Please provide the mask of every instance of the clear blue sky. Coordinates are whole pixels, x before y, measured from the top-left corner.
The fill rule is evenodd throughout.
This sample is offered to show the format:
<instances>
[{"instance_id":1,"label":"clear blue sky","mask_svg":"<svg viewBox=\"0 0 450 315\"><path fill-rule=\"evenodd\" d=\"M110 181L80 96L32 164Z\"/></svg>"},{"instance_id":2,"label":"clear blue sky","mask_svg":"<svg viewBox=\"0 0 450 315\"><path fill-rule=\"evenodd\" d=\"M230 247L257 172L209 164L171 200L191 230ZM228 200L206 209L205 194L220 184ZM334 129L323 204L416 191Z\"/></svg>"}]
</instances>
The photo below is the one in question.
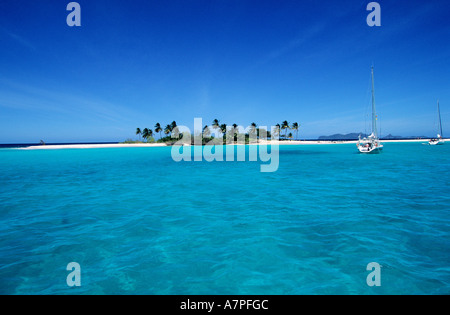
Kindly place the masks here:
<instances>
[{"instance_id":1,"label":"clear blue sky","mask_svg":"<svg viewBox=\"0 0 450 315\"><path fill-rule=\"evenodd\" d=\"M369 27L366 23L368 1L312 1L217 0L143 1L81 0L81 27L69 27L66 23L68 1L31 1L1 0L0 8L0 143L60 142L120 141L134 137L136 127L153 129L156 122L166 125L173 120L192 129L194 117L201 117L208 125L216 117L223 123L248 126L252 122L269 126L287 120L300 122L300 138L315 138L321 135L364 131L368 124L366 117L370 100L370 66L374 64L376 99L382 135L435 135L436 101L440 99L444 136L450 136L450 6L447 1L381 1L381 27Z\"/></svg>"}]
</instances>

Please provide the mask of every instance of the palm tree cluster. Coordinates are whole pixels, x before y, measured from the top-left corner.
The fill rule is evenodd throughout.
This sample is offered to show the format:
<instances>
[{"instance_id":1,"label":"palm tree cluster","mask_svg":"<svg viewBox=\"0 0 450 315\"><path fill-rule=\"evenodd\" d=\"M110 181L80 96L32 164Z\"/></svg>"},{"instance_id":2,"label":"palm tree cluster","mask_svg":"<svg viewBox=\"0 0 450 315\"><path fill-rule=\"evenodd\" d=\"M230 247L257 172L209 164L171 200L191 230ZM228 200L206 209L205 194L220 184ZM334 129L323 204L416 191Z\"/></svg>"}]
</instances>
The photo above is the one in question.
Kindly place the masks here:
<instances>
[{"instance_id":1,"label":"palm tree cluster","mask_svg":"<svg viewBox=\"0 0 450 315\"><path fill-rule=\"evenodd\" d=\"M163 129L161 125L158 121L154 127L154 131L155 133L159 133L160 137L161 138L157 141L160 142L165 142L169 140L173 139L173 135L176 138L181 138L182 135L180 133L176 121L174 121L171 123L166 125L164 129ZM136 131L136 135L139 135L139 140L142 136L147 142L152 139L153 135L153 130L149 128L144 128L141 132L141 128L137 128ZM163 131L166 136L165 137L161 136Z\"/></svg>"},{"instance_id":2,"label":"palm tree cluster","mask_svg":"<svg viewBox=\"0 0 450 315\"><path fill-rule=\"evenodd\" d=\"M298 130L300 126L301 125L296 122L292 123L292 125L290 125L288 121L284 120L281 124L277 124L276 127L278 130L284 130L284 139L292 139L293 136L291 132L288 135L287 132L289 130L294 130L296 133L296 140L298 140Z\"/></svg>"},{"instance_id":3,"label":"palm tree cluster","mask_svg":"<svg viewBox=\"0 0 450 315\"><path fill-rule=\"evenodd\" d=\"M148 128L144 128L141 132L141 130L142 129L138 128L136 130L136 135L139 135L139 139L141 139L141 135L147 142L153 137L153 130Z\"/></svg>"},{"instance_id":4,"label":"palm tree cluster","mask_svg":"<svg viewBox=\"0 0 450 315\"><path fill-rule=\"evenodd\" d=\"M270 131L258 128L256 123L252 122L250 126L249 131L245 136L246 144L251 135L253 138L260 139L260 132L264 132L267 133L267 137L280 137L280 130L284 130L284 139L292 139L292 133L287 134L288 130L294 130L296 133L296 139L298 139L298 130L300 125L296 122L291 125L285 120L280 124L276 124L275 129L271 135ZM211 128L214 130L218 130L222 135L224 143L225 143L227 132L232 135L232 136L236 142L239 132L237 123L232 124L232 128L227 131L227 125L228 124L222 123L221 125L219 119L214 119L212 122L211 127L205 125L202 132L203 144L214 138L211 134ZM182 134L180 133L176 122L174 120L171 124L167 124L164 129L159 122L155 124L154 129L155 133L159 133L160 137L159 142L172 142L176 139L182 138ZM136 135L139 135L139 139L142 137L148 142L153 139L153 130L148 128L141 129L137 127L136 131ZM161 136L164 131L165 137Z\"/></svg>"},{"instance_id":5,"label":"palm tree cluster","mask_svg":"<svg viewBox=\"0 0 450 315\"><path fill-rule=\"evenodd\" d=\"M255 137L255 134L258 141L260 137L260 133L264 132L267 133L267 137L280 137L280 130L284 130L284 139L293 139L292 133L287 133L288 130L294 130L296 133L296 139L298 139L298 130L300 126L297 122L293 122L291 126L288 121L284 121L280 124L276 124L275 128L272 133L266 130L258 128L257 124L253 121L250 125L249 132L245 136L246 142L248 142L249 136ZM225 138L227 131L227 124L223 123L221 125L219 119L214 119L211 124L211 128L219 130L223 137L225 142ZM234 136L234 140L237 140L238 129L238 125L234 122L230 131ZM211 131L207 125L203 129L203 138L209 138L211 134Z\"/></svg>"}]
</instances>

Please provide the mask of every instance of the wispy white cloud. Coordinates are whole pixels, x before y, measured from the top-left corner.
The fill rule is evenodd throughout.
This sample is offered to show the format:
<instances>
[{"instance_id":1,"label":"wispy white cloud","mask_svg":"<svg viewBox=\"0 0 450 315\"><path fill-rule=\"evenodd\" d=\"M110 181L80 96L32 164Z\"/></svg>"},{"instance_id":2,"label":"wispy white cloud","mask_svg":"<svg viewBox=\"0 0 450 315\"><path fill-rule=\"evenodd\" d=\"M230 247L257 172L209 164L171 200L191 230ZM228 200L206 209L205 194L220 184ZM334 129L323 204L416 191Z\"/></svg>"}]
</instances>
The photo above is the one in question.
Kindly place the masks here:
<instances>
[{"instance_id":1,"label":"wispy white cloud","mask_svg":"<svg viewBox=\"0 0 450 315\"><path fill-rule=\"evenodd\" d=\"M27 39L17 34L7 30L3 28L0 29L3 31L4 35L5 34L15 41L17 43L27 48L32 50L36 50L36 47Z\"/></svg>"},{"instance_id":2,"label":"wispy white cloud","mask_svg":"<svg viewBox=\"0 0 450 315\"><path fill-rule=\"evenodd\" d=\"M322 31L324 31L327 25L327 24L322 22L314 25L305 30L302 30L301 34L287 42L282 46L278 47L262 56L260 59L256 61L254 67L258 67L264 65L285 55L291 52L300 47L304 44L308 42L315 37L319 36Z\"/></svg>"},{"instance_id":3,"label":"wispy white cloud","mask_svg":"<svg viewBox=\"0 0 450 315\"><path fill-rule=\"evenodd\" d=\"M0 87L0 108L5 107L29 112L33 111L50 113L66 115L69 118L94 119L98 119L102 121L111 121L115 122L124 121L132 121L137 117L141 117L142 113L136 112L123 105L113 103L84 95L76 95L70 92L62 91L55 91L38 87L31 86L0 79L0 83L4 87Z\"/></svg>"}]
</instances>

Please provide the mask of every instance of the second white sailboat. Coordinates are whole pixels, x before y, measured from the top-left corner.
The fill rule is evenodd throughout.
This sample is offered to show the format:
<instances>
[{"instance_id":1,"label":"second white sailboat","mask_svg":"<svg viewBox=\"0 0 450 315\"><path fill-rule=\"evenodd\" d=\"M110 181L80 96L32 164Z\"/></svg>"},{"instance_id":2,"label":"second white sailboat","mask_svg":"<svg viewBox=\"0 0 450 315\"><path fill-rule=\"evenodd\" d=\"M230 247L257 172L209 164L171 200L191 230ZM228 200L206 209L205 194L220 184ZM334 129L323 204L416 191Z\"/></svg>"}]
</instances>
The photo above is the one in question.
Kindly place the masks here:
<instances>
[{"instance_id":1,"label":"second white sailboat","mask_svg":"<svg viewBox=\"0 0 450 315\"><path fill-rule=\"evenodd\" d=\"M429 144L430 145L441 145L445 142L442 136L442 129L441 118L440 113L439 100L437 102L438 120L438 133L436 138L434 139L430 139Z\"/></svg>"}]
</instances>

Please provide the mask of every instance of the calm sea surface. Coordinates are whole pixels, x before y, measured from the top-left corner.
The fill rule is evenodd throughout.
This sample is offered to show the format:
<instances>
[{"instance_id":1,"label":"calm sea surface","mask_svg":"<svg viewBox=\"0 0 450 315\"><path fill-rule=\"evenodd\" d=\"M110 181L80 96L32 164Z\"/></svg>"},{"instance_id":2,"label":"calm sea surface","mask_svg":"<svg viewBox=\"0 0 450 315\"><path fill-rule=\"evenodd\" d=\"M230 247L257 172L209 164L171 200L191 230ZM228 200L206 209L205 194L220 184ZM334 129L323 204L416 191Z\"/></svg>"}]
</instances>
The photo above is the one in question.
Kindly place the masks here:
<instances>
[{"instance_id":1,"label":"calm sea surface","mask_svg":"<svg viewBox=\"0 0 450 315\"><path fill-rule=\"evenodd\" d=\"M443 146L426 146L419 143L387 143L381 155L358 155L355 144L280 146L280 167L275 173L260 173L260 162L173 162L170 147L41 150L0 149L0 294L450 294L450 143ZM81 287L68 287L66 265L75 261L81 265ZM368 287L366 265L374 261L381 265L381 287Z\"/></svg>"}]
</instances>

